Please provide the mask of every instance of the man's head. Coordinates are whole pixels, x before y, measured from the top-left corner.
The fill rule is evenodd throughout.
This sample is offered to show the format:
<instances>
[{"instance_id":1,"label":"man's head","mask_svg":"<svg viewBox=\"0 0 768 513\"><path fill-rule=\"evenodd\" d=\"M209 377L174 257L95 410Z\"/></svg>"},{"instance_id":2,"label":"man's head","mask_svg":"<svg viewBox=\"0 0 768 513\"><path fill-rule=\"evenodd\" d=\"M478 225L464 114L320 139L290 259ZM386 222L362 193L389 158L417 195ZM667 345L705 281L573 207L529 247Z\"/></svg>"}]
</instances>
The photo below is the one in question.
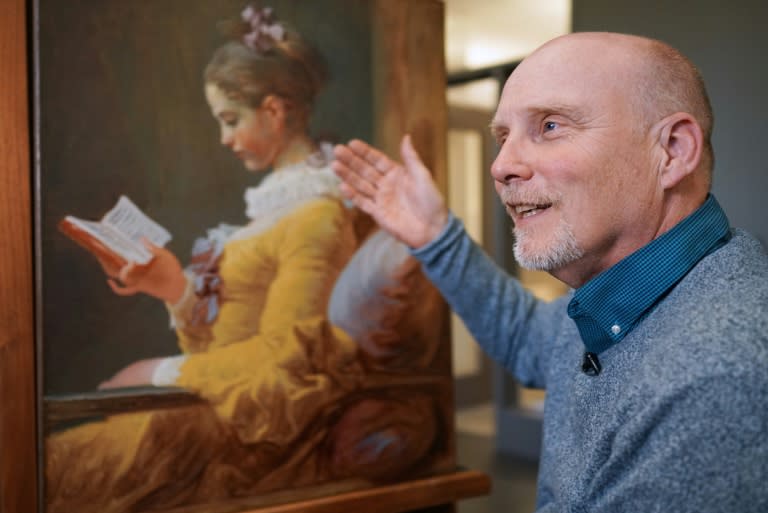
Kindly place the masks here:
<instances>
[{"instance_id":1,"label":"man's head","mask_svg":"<svg viewBox=\"0 0 768 513\"><path fill-rule=\"evenodd\" d=\"M578 286L668 230L703 203L709 187L713 159L709 142L712 124L711 110L699 75L687 59L663 43L639 37L605 33L577 33L551 40L523 61L507 81L491 128L501 147L491 170L498 191L515 223L515 254L523 266L547 270L571 286Z\"/></svg>"}]
</instances>

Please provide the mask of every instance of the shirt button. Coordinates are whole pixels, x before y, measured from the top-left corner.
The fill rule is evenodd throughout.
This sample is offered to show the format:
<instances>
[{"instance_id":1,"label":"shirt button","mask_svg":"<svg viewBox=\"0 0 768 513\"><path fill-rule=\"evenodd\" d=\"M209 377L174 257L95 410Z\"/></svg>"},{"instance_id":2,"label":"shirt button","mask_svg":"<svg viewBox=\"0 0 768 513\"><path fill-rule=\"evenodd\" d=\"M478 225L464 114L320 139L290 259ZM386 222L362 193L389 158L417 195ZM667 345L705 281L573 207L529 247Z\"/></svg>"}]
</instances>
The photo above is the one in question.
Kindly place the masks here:
<instances>
[{"instance_id":1,"label":"shirt button","mask_svg":"<svg viewBox=\"0 0 768 513\"><path fill-rule=\"evenodd\" d=\"M615 324L611 327L611 331L614 335L618 335L621 331L621 327L619 325Z\"/></svg>"}]
</instances>

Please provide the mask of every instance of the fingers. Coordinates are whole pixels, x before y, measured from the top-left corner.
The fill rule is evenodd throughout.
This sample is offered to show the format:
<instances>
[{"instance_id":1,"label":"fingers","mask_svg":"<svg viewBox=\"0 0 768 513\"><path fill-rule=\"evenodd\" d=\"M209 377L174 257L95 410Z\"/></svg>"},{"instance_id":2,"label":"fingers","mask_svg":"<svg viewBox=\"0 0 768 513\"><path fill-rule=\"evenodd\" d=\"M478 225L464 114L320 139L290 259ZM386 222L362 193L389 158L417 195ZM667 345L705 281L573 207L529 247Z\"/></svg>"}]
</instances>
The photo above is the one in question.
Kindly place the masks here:
<instances>
[{"instance_id":1,"label":"fingers","mask_svg":"<svg viewBox=\"0 0 768 513\"><path fill-rule=\"evenodd\" d=\"M397 162L393 161L380 151L359 140L352 140L346 145L338 145L334 150L336 158L332 165L333 168L338 175L360 193L369 196L373 195L379 181L388 173L401 167Z\"/></svg>"},{"instance_id":2,"label":"fingers","mask_svg":"<svg viewBox=\"0 0 768 513\"><path fill-rule=\"evenodd\" d=\"M134 295L139 291L137 287L126 286L120 285L113 279L109 279L107 282L109 286L115 294L122 296L130 296Z\"/></svg>"},{"instance_id":3,"label":"fingers","mask_svg":"<svg viewBox=\"0 0 768 513\"><path fill-rule=\"evenodd\" d=\"M120 270L117 276L121 282L125 284L130 282L130 276L136 267L136 265L134 262L130 262L123 266Z\"/></svg>"},{"instance_id":4,"label":"fingers","mask_svg":"<svg viewBox=\"0 0 768 513\"><path fill-rule=\"evenodd\" d=\"M116 267L108 262L97 255L96 257L102 269L107 276L113 277L117 277L120 269Z\"/></svg>"},{"instance_id":5,"label":"fingers","mask_svg":"<svg viewBox=\"0 0 768 513\"><path fill-rule=\"evenodd\" d=\"M360 195L367 197L373 197L377 191L377 186L373 183L360 175L350 167L339 160L332 162L332 167L334 171L343 181L342 185L346 185L346 187L342 187L342 192L349 198L354 199L355 196Z\"/></svg>"},{"instance_id":6,"label":"fingers","mask_svg":"<svg viewBox=\"0 0 768 513\"><path fill-rule=\"evenodd\" d=\"M104 390L108 389L117 388L118 386L113 383L112 380L107 380L100 383L97 388L99 390Z\"/></svg>"},{"instance_id":7,"label":"fingers","mask_svg":"<svg viewBox=\"0 0 768 513\"><path fill-rule=\"evenodd\" d=\"M335 148L334 152L336 156L333 167L339 176L360 193L370 197L374 193L379 181L390 172L404 167L389 158L383 153L362 141L355 139L344 145L340 145ZM430 174L413 145L410 135L405 135L402 140L400 150L406 169L412 173L418 169L421 174Z\"/></svg>"},{"instance_id":8,"label":"fingers","mask_svg":"<svg viewBox=\"0 0 768 513\"><path fill-rule=\"evenodd\" d=\"M413 146L412 140L409 134L407 134L402 138L401 145L401 155L407 168L411 169L414 166L425 167L418 153Z\"/></svg>"},{"instance_id":9,"label":"fingers","mask_svg":"<svg viewBox=\"0 0 768 513\"><path fill-rule=\"evenodd\" d=\"M341 190L345 196L353 201L356 206L366 213L375 216L376 204L374 200L370 197L359 194L349 185L346 182L339 185Z\"/></svg>"},{"instance_id":10,"label":"fingers","mask_svg":"<svg viewBox=\"0 0 768 513\"><path fill-rule=\"evenodd\" d=\"M399 165L390 159L383 153L371 146L360 140L354 139L349 142L348 146L357 157L362 161L366 163L383 175L392 169L397 167Z\"/></svg>"},{"instance_id":11,"label":"fingers","mask_svg":"<svg viewBox=\"0 0 768 513\"><path fill-rule=\"evenodd\" d=\"M423 162L420 156L413 145L410 135L405 135L401 142L401 155L403 159L406 170L420 181L432 181L432 174Z\"/></svg>"},{"instance_id":12,"label":"fingers","mask_svg":"<svg viewBox=\"0 0 768 513\"><path fill-rule=\"evenodd\" d=\"M145 248L150 251L153 255L157 255L161 250L162 248L159 246L157 246L153 243L147 238L145 237L141 237L140 241Z\"/></svg>"}]
</instances>

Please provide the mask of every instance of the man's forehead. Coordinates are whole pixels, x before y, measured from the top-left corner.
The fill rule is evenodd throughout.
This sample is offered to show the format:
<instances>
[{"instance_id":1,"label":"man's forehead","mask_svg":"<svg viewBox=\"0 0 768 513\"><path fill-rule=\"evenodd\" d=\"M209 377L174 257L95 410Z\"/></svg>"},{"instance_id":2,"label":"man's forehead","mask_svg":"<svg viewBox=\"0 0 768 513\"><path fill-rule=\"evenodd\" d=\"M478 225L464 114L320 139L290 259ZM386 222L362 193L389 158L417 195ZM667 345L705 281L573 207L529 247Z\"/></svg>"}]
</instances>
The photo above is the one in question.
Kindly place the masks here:
<instances>
[{"instance_id":1,"label":"man's forehead","mask_svg":"<svg viewBox=\"0 0 768 513\"><path fill-rule=\"evenodd\" d=\"M588 111L613 97L626 95L630 86L632 72L620 60L608 55L585 54L581 52L580 44L552 44L539 50L523 61L507 80L501 95L497 117L520 110L558 112L576 117L586 115Z\"/></svg>"},{"instance_id":2,"label":"man's forehead","mask_svg":"<svg viewBox=\"0 0 768 513\"><path fill-rule=\"evenodd\" d=\"M569 81L582 82L598 80L604 80L612 82L620 81L640 65L644 39L636 37L617 34L587 33L579 33L561 37L544 44L521 62L511 75L509 82L535 82L540 87L551 81Z\"/></svg>"},{"instance_id":3,"label":"man's forehead","mask_svg":"<svg viewBox=\"0 0 768 513\"><path fill-rule=\"evenodd\" d=\"M533 113L542 112L559 113L574 118L582 118L591 106L599 102L600 97L606 95L598 93L592 85L582 80L580 84L576 84L577 80L575 76L571 79L559 79L553 76L550 80L518 82L508 82L505 86L500 99L496 116L497 118L515 114L529 112Z\"/></svg>"}]
</instances>

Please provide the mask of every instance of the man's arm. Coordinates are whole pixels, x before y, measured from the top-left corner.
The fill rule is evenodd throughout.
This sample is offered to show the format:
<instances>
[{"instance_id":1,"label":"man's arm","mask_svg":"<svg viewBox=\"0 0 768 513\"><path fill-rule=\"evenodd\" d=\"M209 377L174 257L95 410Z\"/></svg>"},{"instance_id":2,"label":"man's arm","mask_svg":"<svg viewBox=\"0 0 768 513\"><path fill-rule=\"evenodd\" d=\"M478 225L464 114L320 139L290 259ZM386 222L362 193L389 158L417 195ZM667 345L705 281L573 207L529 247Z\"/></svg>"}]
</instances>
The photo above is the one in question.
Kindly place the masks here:
<instances>
[{"instance_id":1,"label":"man's arm","mask_svg":"<svg viewBox=\"0 0 768 513\"><path fill-rule=\"evenodd\" d=\"M489 356L503 366L526 386L544 388L552 345L562 327L562 323L566 316L565 298L549 303L537 299L514 278L498 267L477 244L473 242L458 219L451 215L445 230L431 243L412 252L421 262L425 272Z\"/></svg>"},{"instance_id":2,"label":"man's arm","mask_svg":"<svg viewBox=\"0 0 768 513\"><path fill-rule=\"evenodd\" d=\"M563 304L548 304L538 301L513 278L497 267L467 235L459 221L451 216L430 175L406 136L401 147L404 165L395 162L365 143L355 140L344 146L336 146L334 169L344 182L342 191L362 209L373 217L381 227L414 249L413 254L420 260L427 275L438 288L451 307L463 320L476 339L491 356L527 385L543 387L549 343L554 340L565 312Z\"/></svg>"}]
</instances>

